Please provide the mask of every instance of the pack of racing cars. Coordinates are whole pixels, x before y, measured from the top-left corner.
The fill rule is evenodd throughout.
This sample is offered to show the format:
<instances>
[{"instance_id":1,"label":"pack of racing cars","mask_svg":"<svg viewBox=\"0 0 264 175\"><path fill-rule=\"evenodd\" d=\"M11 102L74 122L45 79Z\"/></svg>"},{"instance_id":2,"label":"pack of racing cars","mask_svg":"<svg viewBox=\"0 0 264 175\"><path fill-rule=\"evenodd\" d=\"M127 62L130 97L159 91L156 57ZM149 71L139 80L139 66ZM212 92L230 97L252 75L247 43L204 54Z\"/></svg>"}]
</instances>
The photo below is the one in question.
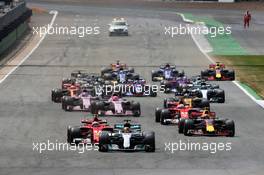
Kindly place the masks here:
<instances>
[{"instance_id":1,"label":"pack of racing cars","mask_svg":"<svg viewBox=\"0 0 264 175\"><path fill-rule=\"evenodd\" d=\"M188 78L182 73L175 77L176 74L171 74L171 76L166 76L166 72L159 80L161 81L161 85L165 86L165 93L173 92L176 95L173 97L165 98L163 104L163 108L156 108L155 113L155 122L159 123L162 125L169 125L173 124L178 126L178 132L187 136L195 135L216 136L222 136L233 137L235 134L235 124L233 120L227 119L218 118L215 112L212 112L210 108L210 102L219 103L225 103L225 91L219 87L219 85L208 83L207 80L222 80L224 81L229 80L231 81L235 79L235 75L233 70L229 70L225 69L225 65L218 63L209 65L210 72L214 71L215 73L209 76L205 76L205 71L202 71L201 75ZM171 66L168 64L164 67L167 69L172 69L168 72L171 72L175 71L175 66Z\"/></svg>"},{"instance_id":2,"label":"pack of racing cars","mask_svg":"<svg viewBox=\"0 0 264 175\"><path fill-rule=\"evenodd\" d=\"M155 133L152 131L141 131L141 125L137 123L133 123L129 120L124 120L124 122L111 125L105 120L99 118L99 116L128 116L141 117L141 108L140 103L132 100L125 99L124 97L156 97L157 93L150 89L148 94L138 90L146 86L146 80L136 73L133 68L117 61L117 62L101 69L100 74L90 73L84 70L72 71L70 78L63 79L61 83L61 88L52 89L51 94L51 100L56 103L61 103L61 108L66 111L83 111L91 113L94 117L91 119L85 119L81 120L81 125L77 126L68 126L67 131L67 143L72 144L89 143L98 145L98 150L102 152L115 151L138 151L155 152ZM155 122L164 125L174 125L178 127L178 133L187 136L197 135L200 136L220 136L235 137L235 124L233 120L220 118L217 117L215 112L211 111L211 103L225 103L225 91L216 84L207 82L212 80L223 81L235 79L235 74L233 70L227 70L223 64L219 63L209 65L209 70L201 71L201 75L195 76L188 78L183 70L179 71L175 65L167 63L162 65L156 70L152 70L151 75L151 80L156 83L159 82L164 88L165 93L174 95L163 100L163 107L159 107L155 109ZM125 87L125 91L115 89L120 86ZM113 85L116 88L106 89ZM127 87L131 91L126 91Z\"/></svg>"},{"instance_id":3,"label":"pack of racing cars","mask_svg":"<svg viewBox=\"0 0 264 175\"><path fill-rule=\"evenodd\" d=\"M152 90L149 86L146 86L146 80L144 79L138 74L134 72L134 68L129 67L125 64L120 63L118 60L115 64L111 64L107 67L101 68L101 74L89 73L85 70L81 70L73 71L70 78L66 78L62 80L61 84L61 88L52 89L51 94L51 100L56 103L61 103L61 108L66 111L82 111L96 113L94 112L104 115L127 115L140 116L141 112L139 103L122 98L125 97L156 97L157 93Z\"/></svg>"},{"instance_id":4,"label":"pack of racing cars","mask_svg":"<svg viewBox=\"0 0 264 175\"><path fill-rule=\"evenodd\" d=\"M155 113L155 122L159 123L163 125L174 125L178 126L178 131L181 135L183 132L185 136L199 135L212 136L222 136L233 137L235 134L235 125L233 120L226 119L222 119L217 117L215 112L210 111L209 103L206 99L202 99L196 98L191 101L196 101L195 105L191 105L185 102L185 97L183 98L172 98L164 100L164 108L156 108Z\"/></svg>"},{"instance_id":5,"label":"pack of racing cars","mask_svg":"<svg viewBox=\"0 0 264 175\"><path fill-rule=\"evenodd\" d=\"M106 120L101 120L96 115L93 119L81 120L82 125L73 127L68 125L67 134L67 142L70 144L79 144L81 143L86 144L90 143L98 146L98 150L101 152L116 151L138 151L155 152L155 133L152 131L146 131L142 132L140 124L136 123L131 123L130 120L124 120L124 123L118 123L113 126L109 125Z\"/></svg>"}]
</instances>

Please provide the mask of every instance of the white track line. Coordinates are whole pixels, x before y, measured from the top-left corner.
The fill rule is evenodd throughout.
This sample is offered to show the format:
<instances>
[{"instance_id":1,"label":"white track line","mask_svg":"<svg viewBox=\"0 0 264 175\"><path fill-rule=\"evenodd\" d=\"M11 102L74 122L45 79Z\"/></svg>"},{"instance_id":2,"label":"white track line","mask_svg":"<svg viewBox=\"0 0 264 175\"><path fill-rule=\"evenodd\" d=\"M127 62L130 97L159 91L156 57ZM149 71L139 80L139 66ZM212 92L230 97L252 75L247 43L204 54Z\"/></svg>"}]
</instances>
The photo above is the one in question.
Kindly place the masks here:
<instances>
[{"instance_id":1,"label":"white track line","mask_svg":"<svg viewBox=\"0 0 264 175\"><path fill-rule=\"evenodd\" d=\"M18 65L17 65L12 69L0 80L0 84L4 82L7 78L10 75L22 64L28 59L31 55L39 46L45 38L48 32L46 32L41 38L34 48L20 61ZM58 14L58 11L52 10L54 11L51 11L48 13L53 15L53 17L49 25L51 27L52 27Z\"/></svg>"},{"instance_id":2,"label":"white track line","mask_svg":"<svg viewBox=\"0 0 264 175\"><path fill-rule=\"evenodd\" d=\"M238 83L238 81L231 81L240 89L248 96L256 103L262 107L263 109L264 107L264 100L259 100L255 99L255 97L253 96ZM215 63L215 62L201 47L199 43L195 38L193 34L191 32L191 36L193 40L199 49L204 55L211 63ZM184 22L190 23L194 23L195 22L189 19L186 19L185 16L181 13L176 13L181 16Z\"/></svg>"}]
</instances>

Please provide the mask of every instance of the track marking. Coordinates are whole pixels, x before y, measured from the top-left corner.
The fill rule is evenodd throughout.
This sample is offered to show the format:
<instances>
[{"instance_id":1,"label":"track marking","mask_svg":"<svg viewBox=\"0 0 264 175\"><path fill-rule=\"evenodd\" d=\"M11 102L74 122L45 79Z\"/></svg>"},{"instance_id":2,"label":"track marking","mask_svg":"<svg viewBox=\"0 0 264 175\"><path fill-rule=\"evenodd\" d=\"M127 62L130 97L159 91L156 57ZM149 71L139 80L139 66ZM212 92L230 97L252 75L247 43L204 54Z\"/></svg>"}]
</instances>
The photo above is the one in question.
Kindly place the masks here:
<instances>
[{"instance_id":1,"label":"track marking","mask_svg":"<svg viewBox=\"0 0 264 175\"><path fill-rule=\"evenodd\" d=\"M206 57L211 63L215 63L215 62L203 49L200 45L199 43L194 36L194 35L191 31L191 36L196 45L199 49L204 55L205 57L206 55ZM196 23L195 22L189 19L185 18L185 16L181 13L176 13L181 16L184 22L192 23ZM200 22L199 24L201 24Z\"/></svg>"},{"instance_id":2,"label":"track marking","mask_svg":"<svg viewBox=\"0 0 264 175\"><path fill-rule=\"evenodd\" d=\"M22 60L13 68L0 80L0 84L4 82L8 77L10 75L22 64L26 61L39 46L45 38L48 32L46 32L41 38L36 45ZM48 13L53 15L53 17L49 25L51 27L52 27L55 21L58 14L58 11L53 10Z\"/></svg>"},{"instance_id":3,"label":"track marking","mask_svg":"<svg viewBox=\"0 0 264 175\"><path fill-rule=\"evenodd\" d=\"M263 109L264 107L264 100L257 100L248 92L237 82L239 81L232 81L232 83L233 83L240 89L257 104L261 106ZM196 45L203 54L211 63L215 63L215 62L209 55L208 53L203 50L199 43L195 38L193 34L191 32L191 36ZM184 18L186 17L181 13L177 13L178 16L179 14L182 18L184 22L192 23L196 23L192 20ZM201 24L200 22L199 24Z\"/></svg>"}]
</instances>

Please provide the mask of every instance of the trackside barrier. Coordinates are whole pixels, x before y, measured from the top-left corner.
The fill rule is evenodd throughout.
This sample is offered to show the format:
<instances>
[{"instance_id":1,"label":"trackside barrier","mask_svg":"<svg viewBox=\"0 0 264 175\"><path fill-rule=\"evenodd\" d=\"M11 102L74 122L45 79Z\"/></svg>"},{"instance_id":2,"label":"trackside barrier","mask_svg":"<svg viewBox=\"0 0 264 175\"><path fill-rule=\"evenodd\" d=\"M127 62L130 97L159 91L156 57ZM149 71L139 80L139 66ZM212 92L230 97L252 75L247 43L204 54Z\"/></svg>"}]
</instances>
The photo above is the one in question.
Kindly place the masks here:
<instances>
[{"instance_id":1,"label":"trackside barrier","mask_svg":"<svg viewBox=\"0 0 264 175\"><path fill-rule=\"evenodd\" d=\"M28 9L26 9L26 11L19 16L8 25L3 27L0 31L0 55L2 54L16 42L25 32L28 28L28 24L27 23L28 19L32 16L32 10Z\"/></svg>"}]
</instances>

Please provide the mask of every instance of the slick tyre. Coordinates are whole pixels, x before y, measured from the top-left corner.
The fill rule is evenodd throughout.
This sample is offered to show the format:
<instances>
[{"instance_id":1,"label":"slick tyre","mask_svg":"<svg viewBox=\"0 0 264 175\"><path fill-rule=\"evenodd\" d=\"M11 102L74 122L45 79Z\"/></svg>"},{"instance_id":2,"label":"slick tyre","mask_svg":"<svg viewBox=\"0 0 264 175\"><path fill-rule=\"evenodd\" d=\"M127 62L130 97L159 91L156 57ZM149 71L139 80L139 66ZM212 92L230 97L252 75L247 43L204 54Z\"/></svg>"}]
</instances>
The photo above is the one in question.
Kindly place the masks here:
<instances>
[{"instance_id":1,"label":"slick tyre","mask_svg":"<svg viewBox=\"0 0 264 175\"><path fill-rule=\"evenodd\" d=\"M99 138L99 145L98 143L99 151L102 152L108 152L108 144L110 144L109 132L107 131L102 131L102 132Z\"/></svg>"},{"instance_id":2,"label":"slick tyre","mask_svg":"<svg viewBox=\"0 0 264 175\"><path fill-rule=\"evenodd\" d=\"M163 125L167 125L168 123L164 121L170 117L170 113L169 110L165 109L164 108L161 112L160 119L160 123Z\"/></svg>"},{"instance_id":3,"label":"slick tyre","mask_svg":"<svg viewBox=\"0 0 264 175\"><path fill-rule=\"evenodd\" d=\"M71 144L79 144L78 142L74 142L74 139L77 138L81 138L81 133L80 128L79 126L73 127L69 126L67 130L67 142Z\"/></svg>"},{"instance_id":4,"label":"slick tyre","mask_svg":"<svg viewBox=\"0 0 264 175\"><path fill-rule=\"evenodd\" d=\"M135 117L140 117L141 113L141 110L140 103L136 102L137 103L132 103L132 109L134 118Z\"/></svg>"},{"instance_id":5,"label":"slick tyre","mask_svg":"<svg viewBox=\"0 0 264 175\"><path fill-rule=\"evenodd\" d=\"M235 135L235 124L233 120L227 120L226 123L226 128L229 132L228 137L234 137Z\"/></svg>"},{"instance_id":6,"label":"slick tyre","mask_svg":"<svg viewBox=\"0 0 264 175\"><path fill-rule=\"evenodd\" d=\"M189 131L193 129L194 129L194 124L193 120L187 119L185 121L184 127L184 131L183 132L185 136L191 136L192 135Z\"/></svg>"},{"instance_id":7,"label":"slick tyre","mask_svg":"<svg viewBox=\"0 0 264 175\"><path fill-rule=\"evenodd\" d=\"M161 109L160 108L156 108L155 113L155 122L159 123L160 122L161 114Z\"/></svg>"},{"instance_id":8,"label":"slick tyre","mask_svg":"<svg viewBox=\"0 0 264 175\"><path fill-rule=\"evenodd\" d=\"M155 152L155 133L151 131L152 132L145 132L143 133L144 137L144 141L145 149L146 152Z\"/></svg>"},{"instance_id":9,"label":"slick tyre","mask_svg":"<svg viewBox=\"0 0 264 175\"><path fill-rule=\"evenodd\" d=\"M178 132L179 134L183 134L184 131L185 119L181 118L179 119L178 128Z\"/></svg>"}]
</instances>

